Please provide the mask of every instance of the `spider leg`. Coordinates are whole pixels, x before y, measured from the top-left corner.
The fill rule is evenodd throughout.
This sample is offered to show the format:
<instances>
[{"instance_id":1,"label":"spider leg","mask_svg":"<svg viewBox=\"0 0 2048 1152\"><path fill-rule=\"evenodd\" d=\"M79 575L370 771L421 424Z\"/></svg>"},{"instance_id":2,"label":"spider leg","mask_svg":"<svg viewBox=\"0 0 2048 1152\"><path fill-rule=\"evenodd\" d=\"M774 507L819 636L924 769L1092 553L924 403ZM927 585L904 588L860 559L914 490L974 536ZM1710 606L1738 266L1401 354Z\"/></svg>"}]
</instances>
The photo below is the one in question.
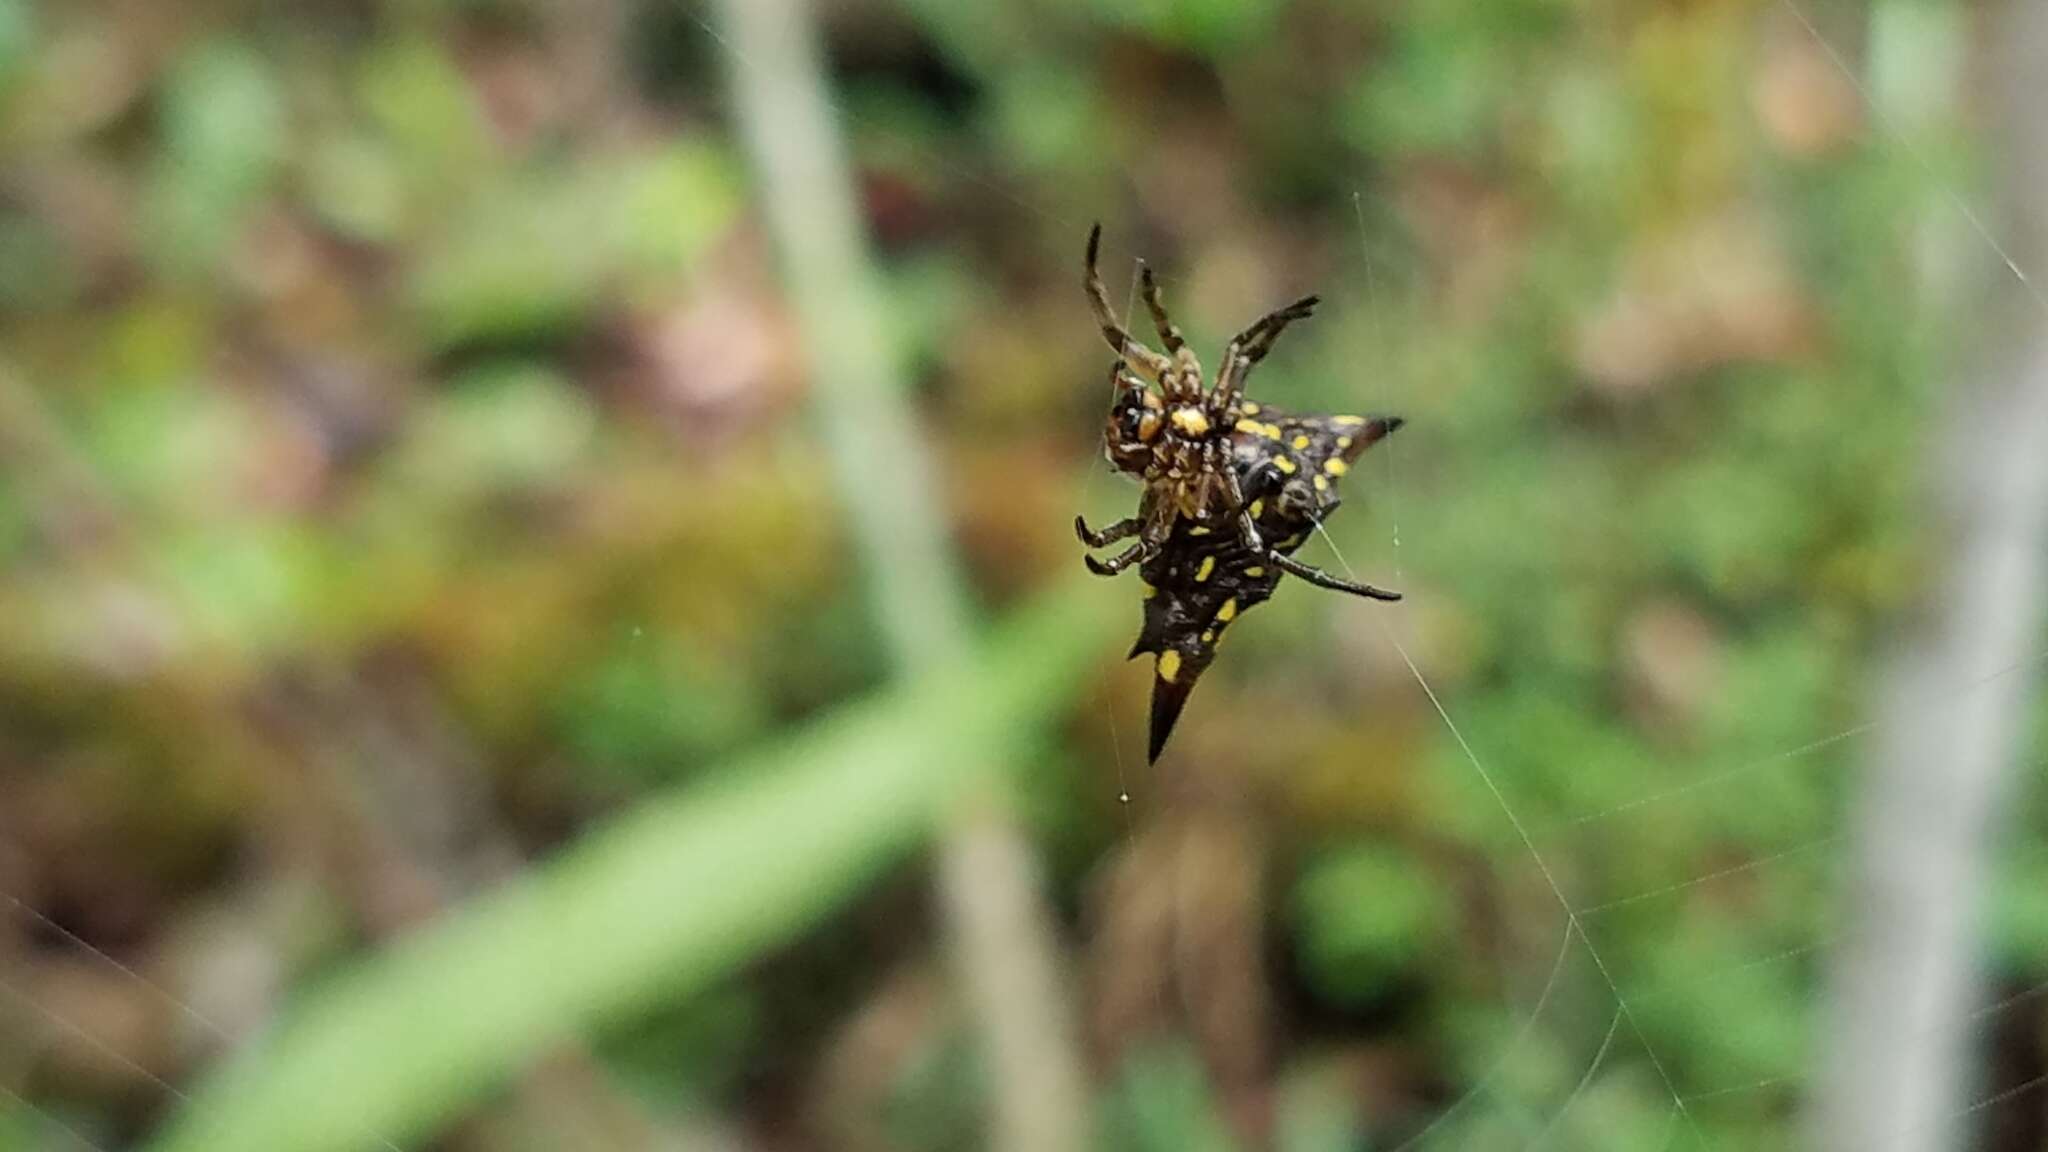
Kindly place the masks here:
<instances>
[{"instance_id":1,"label":"spider leg","mask_svg":"<svg viewBox=\"0 0 2048 1152\"><path fill-rule=\"evenodd\" d=\"M1223 357L1224 365L1212 394L1212 406L1219 415L1226 415L1240 400L1251 368L1268 354L1279 335L1293 321L1310 317L1320 297L1311 295L1261 317L1232 340L1227 346Z\"/></svg>"},{"instance_id":2,"label":"spider leg","mask_svg":"<svg viewBox=\"0 0 2048 1152\"><path fill-rule=\"evenodd\" d=\"M1164 549L1177 518L1176 506L1171 500L1163 498L1157 488L1148 488L1142 498L1136 531L1140 539L1124 551L1106 561L1099 561L1093 555L1084 556L1084 562L1090 571L1100 576L1113 576L1129 567L1149 561Z\"/></svg>"},{"instance_id":3,"label":"spider leg","mask_svg":"<svg viewBox=\"0 0 2048 1152\"><path fill-rule=\"evenodd\" d=\"M1098 223L1091 231L1086 252L1086 276L1084 284L1095 317L1106 340L1122 361L1147 380L1156 383L1173 367L1173 361L1138 342L1117 320L1109 302L1106 289L1097 268L1101 228Z\"/></svg>"},{"instance_id":4,"label":"spider leg","mask_svg":"<svg viewBox=\"0 0 2048 1152\"><path fill-rule=\"evenodd\" d=\"M1113 363L1110 378L1113 388L1142 390L1145 386L1145 381L1133 371L1122 360Z\"/></svg>"},{"instance_id":5,"label":"spider leg","mask_svg":"<svg viewBox=\"0 0 2048 1152\"><path fill-rule=\"evenodd\" d=\"M1089 548L1101 548L1136 534L1142 525L1136 517L1128 517L1114 523L1099 531L1089 529L1083 517L1077 515L1074 522L1077 536Z\"/></svg>"},{"instance_id":6,"label":"spider leg","mask_svg":"<svg viewBox=\"0 0 2048 1152\"><path fill-rule=\"evenodd\" d=\"M1240 480L1226 458L1218 469L1225 497L1231 511L1237 516L1237 528L1242 543L1246 549L1255 554L1265 554L1269 552L1255 521L1248 511ZM1223 448L1219 454L1227 454L1227 448Z\"/></svg>"},{"instance_id":7,"label":"spider leg","mask_svg":"<svg viewBox=\"0 0 2048 1152\"><path fill-rule=\"evenodd\" d=\"M1200 362L1186 341L1180 329L1170 318L1163 301L1157 281L1151 268L1140 263L1141 295L1167 352L1173 356L1179 369L1183 387L1198 391L1201 372Z\"/></svg>"},{"instance_id":8,"label":"spider leg","mask_svg":"<svg viewBox=\"0 0 2048 1152\"><path fill-rule=\"evenodd\" d=\"M1150 266L1140 263L1141 296L1151 316L1166 352L1177 355L1187 346L1183 334L1170 318L1163 301L1157 280Z\"/></svg>"},{"instance_id":9,"label":"spider leg","mask_svg":"<svg viewBox=\"0 0 2048 1152\"><path fill-rule=\"evenodd\" d=\"M1323 588L1383 601L1396 601L1402 598L1400 593L1386 590L1336 577L1315 567L1269 549L1265 555L1266 560L1282 570Z\"/></svg>"},{"instance_id":10,"label":"spider leg","mask_svg":"<svg viewBox=\"0 0 2048 1152\"><path fill-rule=\"evenodd\" d=\"M1224 364L1212 393L1210 406L1218 420L1228 419L1230 411L1236 407L1242 396L1245 379L1249 372L1252 361L1241 352L1237 341L1233 341L1226 349L1224 356Z\"/></svg>"},{"instance_id":11,"label":"spider leg","mask_svg":"<svg viewBox=\"0 0 2048 1152\"><path fill-rule=\"evenodd\" d=\"M1133 565L1147 561L1158 552L1162 545L1148 540L1141 540L1104 562L1091 555L1084 556L1084 562L1089 571L1098 576L1114 576Z\"/></svg>"},{"instance_id":12,"label":"spider leg","mask_svg":"<svg viewBox=\"0 0 2048 1152\"><path fill-rule=\"evenodd\" d=\"M1293 321L1309 317L1319 301L1319 296L1310 295L1284 307L1273 311L1255 321L1232 341L1254 365L1269 353L1274 342L1280 334Z\"/></svg>"}]
</instances>

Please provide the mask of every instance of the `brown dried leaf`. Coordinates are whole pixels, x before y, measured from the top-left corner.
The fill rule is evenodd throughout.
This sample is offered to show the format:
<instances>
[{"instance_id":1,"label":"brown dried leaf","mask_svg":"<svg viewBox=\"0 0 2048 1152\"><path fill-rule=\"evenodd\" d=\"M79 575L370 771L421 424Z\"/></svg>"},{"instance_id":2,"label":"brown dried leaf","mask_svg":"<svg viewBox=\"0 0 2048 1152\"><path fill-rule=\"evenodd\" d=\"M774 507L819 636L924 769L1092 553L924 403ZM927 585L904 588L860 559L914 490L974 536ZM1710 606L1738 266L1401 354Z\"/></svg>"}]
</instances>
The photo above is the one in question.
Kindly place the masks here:
<instances>
[{"instance_id":1,"label":"brown dried leaf","mask_svg":"<svg viewBox=\"0 0 2048 1152\"><path fill-rule=\"evenodd\" d=\"M1812 342L1814 312L1791 266L1763 220L1751 211L1735 210L1699 221L1680 231L1639 246L1628 258L1616 292L1580 328L1576 338L1578 370L1599 390L1617 397L1657 387L1679 376L1733 363L1783 361L1802 353Z\"/></svg>"},{"instance_id":2,"label":"brown dried leaf","mask_svg":"<svg viewBox=\"0 0 2048 1152\"><path fill-rule=\"evenodd\" d=\"M1790 19L1773 21L1751 87L1750 99L1765 134L1779 149L1794 156L1815 157L1833 151L1855 137L1862 128L1863 103L1853 84L1808 31Z\"/></svg>"},{"instance_id":3,"label":"brown dried leaf","mask_svg":"<svg viewBox=\"0 0 2048 1152\"><path fill-rule=\"evenodd\" d=\"M1688 605L1675 601L1652 602L1632 615L1622 629L1620 661L1627 704L1637 723L1647 730L1667 737L1682 738L1693 729L1721 683L1724 663L1721 640L1712 623Z\"/></svg>"},{"instance_id":4,"label":"brown dried leaf","mask_svg":"<svg viewBox=\"0 0 2048 1152\"><path fill-rule=\"evenodd\" d=\"M791 319L766 296L729 284L712 284L702 291L630 319L623 330L626 355L615 379L666 418L687 440L727 443L768 422L800 400L805 384L800 342Z\"/></svg>"}]
</instances>

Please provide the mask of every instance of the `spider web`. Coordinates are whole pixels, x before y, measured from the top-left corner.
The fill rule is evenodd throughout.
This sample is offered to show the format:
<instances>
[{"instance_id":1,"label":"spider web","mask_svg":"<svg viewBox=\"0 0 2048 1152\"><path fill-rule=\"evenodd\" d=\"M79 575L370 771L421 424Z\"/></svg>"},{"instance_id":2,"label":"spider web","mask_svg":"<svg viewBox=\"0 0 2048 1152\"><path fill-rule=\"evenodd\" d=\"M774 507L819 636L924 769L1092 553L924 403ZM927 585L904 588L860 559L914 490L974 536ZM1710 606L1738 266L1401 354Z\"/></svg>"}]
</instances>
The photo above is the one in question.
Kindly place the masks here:
<instances>
[{"instance_id":1,"label":"spider web","mask_svg":"<svg viewBox=\"0 0 2048 1152\"><path fill-rule=\"evenodd\" d=\"M1847 941L1846 932L1824 930L1808 942L1749 958L1675 986L1626 987L1589 930L1595 918L1641 905L1654 905L1724 880L1792 865L1847 839L1842 832L1824 832L1726 866L1592 903L1575 903L1520 812L1384 615L1374 621L1517 839L1562 913L1564 943L1533 1005L1514 1034L1466 1090L1417 1133L1397 1146L1397 1152L1438 1144L1447 1147L1545 1147L1603 1074L1619 1037L1631 1041L1669 1098L1672 1110L1655 1147L1667 1148L1682 1135L1689 1146L1722 1147L1695 1113L1734 1097L1805 1084L1801 1074L1773 1075L1690 1092L1680 1086L1637 1019L1636 1006L1824 952ZM1455 1142L1446 1138L1459 1116L1489 1095L1545 1014L1576 942L1614 1009L1582 1072L1534 1135L1528 1135L1526 1107L1510 1098L1498 1102L1509 1123L1529 1138L1487 1142L1483 1129ZM1854 89L1882 144L1906 156L2046 317L2048 300L1952 181L1944 180L1889 122L1869 88L1796 0L1779 2L1824 54L1832 68ZM1579 838L1592 827L1742 782L1768 770L1783 770L1904 717L1868 721L1573 817L1552 833ZM1919 719L1951 708L1997 682L2048 663L2048 651L2037 652L1910 703L1906 711ZM1914 1042L1972 1028L2048 995L2048 981L2040 981L1916 1035ZM1951 1129L1989 1110L2022 1099L2048 1084L2048 1073L1990 1091L1934 1121ZM1377 312L1367 226L1355 192L1357 224L1365 254L1369 302ZM1356 573L1325 527L1317 528L1344 572ZM1389 459L1387 498L1398 488ZM1414 610L1412 600L1395 608L1404 615ZM1398 558L1398 528L1392 543Z\"/></svg>"},{"instance_id":2,"label":"spider web","mask_svg":"<svg viewBox=\"0 0 2048 1152\"><path fill-rule=\"evenodd\" d=\"M1796 865L1845 840L1843 832L1824 832L1723 867L1594 902L1575 902L1516 805L1383 612L1372 614L1381 638L1395 653L1540 876L1562 917L1561 942L1535 1001L1497 1055L1448 1106L1399 1146L1397 1152L1428 1146L1542 1148L1550 1145L1607 1069L1620 1041L1634 1048L1653 1073L1671 1106L1655 1146L1719 1146L1695 1112L1735 1098L1805 1083L1799 1074L1772 1075L1689 1091L1678 1082L1637 1018L1637 1005L1683 995L1693 987L1736 979L1823 952L1844 942L1844 932L1824 930L1808 942L1747 958L1679 985L1630 986L1597 943L1594 921L1641 905L1653 905L1737 877ZM1582 1071L1541 1123L1531 1126L1527 1109L1497 1084L1542 1025L1574 955L1582 955L1612 1008ZM1790 770L1827 750L1883 728L1887 721L1874 719L1570 818L1564 826L1544 831L1580 839L1592 827L1743 782L1769 770ZM1825 54L1831 66L1854 88L1883 143L1902 152L1927 177L1951 210L1998 260L2045 316L2048 300L1952 181L1941 179L1921 153L1903 144L1863 81L1795 0L1780 3ZM2048 651L2040 651L1913 702L1908 711L1923 718L1969 700L1985 687L2048 662ZM1978 1028L2007 1011L2030 1004L2048 992L2045 980L1921 1033L1922 1041L1950 1031ZM2027 1096L2048 1083L2046 1074L1986 1093L1938 1121L1950 1127ZM1393 437L1384 448L1387 484L1376 496L1388 509L1397 573L1400 554L1397 468ZM1365 259L1368 316L1376 332L1381 311L1360 192L1354 194L1354 210ZM1461 1130L1456 1126L1490 1095L1510 1130L1504 1140L1490 1141L1484 1122ZM1346 575L1362 580L1326 530L1318 528ZM1392 611L1404 617L1416 609L1412 599ZM1382 411L1400 410L1382 400Z\"/></svg>"},{"instance_id":3,"label":"spider web","mask_svg":"<svg viewBox=\"0 0 2048 1152\"><path fill-rule=\"evenodd\" d=\"M1598 940L1598 921L1636 909L1656 906L1735 877L1799 866L1842 839L1841 832L1823 832L1717 868L1592 902L1578 901L1552 860L1601 824L1643 818L1664 806L1692 803L1725 787L1810 763L1820 754L1883 728L1886 719L1868 721L1545 826L1532 825L1502 785L1489 747L1472 739L1403 640L1396 624L1414 624L1412 600L1392 610L1370 606L1378 633L1404 667L1556 905L1555 951L1536 997L1467 1088L1401 1144L1396 1152L1431 1147L1574 1148L1569 1124L1608 1079L1627 1078L1633 1069L1615 1063L1630 1051L1651 1071L1668 1106L1654 1126L1653 1148L1720 1146L1702 1114L1732 1099L1804 1083L1796 1071L1697 1087L1679 1080L1637 1016L1644 1005L1698 994L1698 990L1813 956L1843 941L1843 933L1824 928L1806 940L1677 981L1638 976L1609 957ZM1532 1113L1513 1083L1518 1056L1553 1030L1576 974L1600 995L1574 1079ZM2048 300L1959 190L1900 140L1863 82L1797 0L1779 0L1862 98L1876 135L1920 166L1953 211L2047 317ZM227 1032L168 990L8 892L0 894L8 910L138 984L217 1037L226 1040ZM0 977L0 994L54 1031L71 1035L183 1102L185 1092L128 1059L74 1020L63 1017ZM1080 236L1082 225L940 154L931 154L926 161L1071 234ZM2048 662L2046 650L1916 702L1920 715L1951 708L1993 684ZM2048 980L2020 989L1927 1033L1972 1029L2048 996ZM1387 511L1395 571L1402 572L1397 437L1380 446L1387 482L1375 496ZM1944 1119L1952 1125L2026 1097L2048 1082L2043 1076L1987 1092ZM0 1101L35 1117L65 1143L97 1150L101 1146L33 1101L0 1086ZM1366 316L1377 332L1382 314L1361 196L1353 193L1367 284ZM757 67L710 23L679 0L667 0L739 67ZM1113 701L1106 696L1127 835L1129 795ZM857 111L839 100L835 106L847 123L865 123ZM1358 577L1325 530L1324 538L1344 571ZM378 1146L396 1150L398 1144L366 1132ZM1383 403L1392 382L1381 381Z\"/></svg>"}]
</instances>

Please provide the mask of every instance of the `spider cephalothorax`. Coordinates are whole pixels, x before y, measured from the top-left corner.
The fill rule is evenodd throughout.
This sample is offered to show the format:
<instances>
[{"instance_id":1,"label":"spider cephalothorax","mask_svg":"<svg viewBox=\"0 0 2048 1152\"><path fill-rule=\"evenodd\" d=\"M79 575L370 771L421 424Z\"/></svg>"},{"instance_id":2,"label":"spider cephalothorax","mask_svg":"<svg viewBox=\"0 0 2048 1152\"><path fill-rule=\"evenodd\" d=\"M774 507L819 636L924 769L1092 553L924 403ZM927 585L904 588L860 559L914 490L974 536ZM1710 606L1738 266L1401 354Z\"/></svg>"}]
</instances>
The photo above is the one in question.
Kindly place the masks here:
<instances>
[{"instance_id":1,"label":"spider cephalothorax","mask_svg":"<svg viewBox=\"0 0 2048 1152\"><path fill-rule=\"evenodd\" d=\"M1310 315L1318 299L1312 295L1266 315L1227 344L1215 386L1204 390L1201 365L1167 314L1150 268L1141 269L1141 293L1167 354L1138 343L1116 320L1097 269L1099 225L1088 239L1085 286L1095 317L1118 358L1110 373L1115 394L1105 433L1105 455L1118 470L1138 476L1144 483L1138 513L1096 532L1077 516L1075 528L1084 544L1097 549L1134 536L1137 541L1107 561L1084 557L1090 570L1106 577L1138 564L1147 587L1144 626L1131 654L1156 654L1149 752L1156 759L1195 681L1213 658L1216 642L1236 615L1269 597L1283 571L1324 587L1380 600L1399 600L1399 594L1338 578L1292 558L1292 553L1339 504L1335 484L1364 449L1402 425L1399 417L1291 416L1243 399L1244 380L1287 324Z\"/></svg>"}]
</instances>

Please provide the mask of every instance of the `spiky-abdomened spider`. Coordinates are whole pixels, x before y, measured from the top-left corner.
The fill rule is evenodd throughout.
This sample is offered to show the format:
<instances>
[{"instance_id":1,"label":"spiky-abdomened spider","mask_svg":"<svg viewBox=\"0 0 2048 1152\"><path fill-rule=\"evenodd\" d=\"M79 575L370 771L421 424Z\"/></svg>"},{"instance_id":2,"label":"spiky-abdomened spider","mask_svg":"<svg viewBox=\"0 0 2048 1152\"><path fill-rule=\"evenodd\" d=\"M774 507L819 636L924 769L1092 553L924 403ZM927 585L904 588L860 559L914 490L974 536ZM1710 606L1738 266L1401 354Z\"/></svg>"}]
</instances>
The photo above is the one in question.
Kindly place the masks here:
<instances>
[{"instance_id":1,"label":"spiky-abdomened spider","mask_svg":"<svg viewBox=\"0 0 2048 1152\"><path fill-rule=\"evenodd\" d=\"M1313 295L1263 317L1228 343L1215 387L1204 390L1201 365L1167 314L1151 270L1141 272L1141 291L1168 354L1157 353L1132 338L1112 315L1097 267L1100 227L1089 235L1086 291L1104 336L1119 356L1109 372L1115 395L1105 433L1105 454L1114 466L1144 482L1138 513L1095 533L1077 516L1075 528L1084 544L1097 549L1134 536L1135 542L1107 562L1085 557L1090 570L1106 577L1138 564L1146 587L1143 625L1130 655L1156 654L1148 755L1155 761L1221 637L1238 615L1270 597L1284 571L1326 588L1382 600L1399 600L1399 594L1336 577L1292 558L1292 553L1340 504L1335 485L1363 450L1401 426L1399 417L1289 415L1242 398L1245 379L1287 325L1310 314L1317 301Z\"/></svg>"},{"instance_id":2,"label":"spiky-abdomened spider","mask_svg":"<svg viewBox=\"0 0 2048 1152\"><path fill-rule=\"evenodd\" d=\"M1105 454L1119 470L1139 476L1145 484L1138 513L1095 532L1077 515L1076 534L1092 549L1135 536L1137 541L1107 561L1084 557L1091 572L1109 577L1150 559L1165 547L1177 522L1234 532L1242 545L1280 569L1319 586L1375 599L1397 600L1400 594L1336 577L1274 549L1261 533L1247 488L1275 487L1278 503L1297 514L1319 522L1331 483L1349 463L1341 454L1316 457L1312 452L1325 429L1349 448L1361 437L1344 437L1342 428L1360 428L1371 422L1361 417L1299 417L1288 423L1311 426L1292 429L1242 398L1246 378L1290 323L1310 316L1319 299L1313 294L1263 316L1227 343L1215 386L1204 389L1202 365L1169 316L1150 267L1141 268L1141 295L1168 354L1156 352L1132 337L1114 317L1097 265L1101 228L1091 229L1086 252L1086 293L1105 339L1119 357L1111 373L1118 392L1105 433ZM1242 476L1233 461L1239 454L1255 458L1256 476ZM1400 425L1389 419L1358 450Z\"/></svg>"}]
</instances>

